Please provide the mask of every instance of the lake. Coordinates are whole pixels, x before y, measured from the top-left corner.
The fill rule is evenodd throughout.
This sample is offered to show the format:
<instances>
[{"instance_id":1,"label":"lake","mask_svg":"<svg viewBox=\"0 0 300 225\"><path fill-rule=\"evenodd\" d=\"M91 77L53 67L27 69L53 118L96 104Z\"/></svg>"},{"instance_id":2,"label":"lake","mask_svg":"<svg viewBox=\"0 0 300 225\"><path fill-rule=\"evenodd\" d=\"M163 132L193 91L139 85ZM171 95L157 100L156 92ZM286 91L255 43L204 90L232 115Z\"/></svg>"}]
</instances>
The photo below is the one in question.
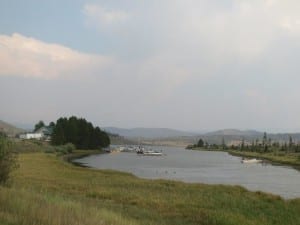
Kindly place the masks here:
<instances>
[{"instance_id":1,"label":"lake","mask_svg":"<svg viewBox=\"0 0 300 225\"><path fill-rule=\"evenodd\" d=\"M292 168L284 166L276 166L269 164L243 164L240 157L232 156L224 152L202 151L196 151L186 150L182 148L170 147L151 147L155 150L162 150L165 156L145 156L134 153L128 153L124 152L107 154L93 155L79 159L73 161L92 168L103 169L110 169L132 173L141 178L156 179L165 179L176 180L195 183L239 185L253 191L263 191L279 195L287 199L300 197L300 172Z\"/></svg>"}]
</instances>

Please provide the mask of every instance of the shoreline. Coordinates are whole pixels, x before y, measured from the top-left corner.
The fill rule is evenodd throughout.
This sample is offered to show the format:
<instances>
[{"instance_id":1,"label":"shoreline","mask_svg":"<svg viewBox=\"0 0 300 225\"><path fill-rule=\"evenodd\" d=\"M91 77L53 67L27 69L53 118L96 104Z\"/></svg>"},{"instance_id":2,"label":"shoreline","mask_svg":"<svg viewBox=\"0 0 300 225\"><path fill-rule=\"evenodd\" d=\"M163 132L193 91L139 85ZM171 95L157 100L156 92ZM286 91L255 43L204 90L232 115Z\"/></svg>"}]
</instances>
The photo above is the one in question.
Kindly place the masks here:
<instances>
[{"instance_id":1,"label":"shoreline","mask_svg":"<svg viewBox=\"0 0 300 225\"><path fill-rule=\"evenodd\" d=\"M191 148L193 149L188 149L186 150L201 151L209 151L222 152L226 152L231 155L233 156L240 157L255 158L265 160L274 165L288 166L300 171L300 160L297 160L296 156L294 157L288 157L292 155L282 155L284 156L278 155L274 155L274 152L266 153L262 153L245 151L227 150L211 149L195 148Z\"/></svg>"},{"instance_id":2,"label":"shoreline","mask_svg":"<svg viewBox=\"0 0 300 225\"><path fill-rule=\"evenodd\" d=\"M87 168L92 168L90 167L80 163L74 162L73 160L82 158L93 155L105 154L105 152L101 150L75 150L74 152L61 156L60 158L64 161L73 165L80 167Z\"/></svg>"},{"instance_id":3,"label":"shoreline","mask_svg":"<svg viewBox=\"0 0 300 225\"><path fill-rule=\"evenodd\" d=\"M285 158L281 156L270 155L270 153L266 153L248 152L238 152L234 151L230 150L232 151L227 151L229 155L240 157L255 158L259 159L266 160L270 163L276 166L280 165L281 166L288 166L300 171L300 160L299 163Z\"/></svg>"}]
</instances>

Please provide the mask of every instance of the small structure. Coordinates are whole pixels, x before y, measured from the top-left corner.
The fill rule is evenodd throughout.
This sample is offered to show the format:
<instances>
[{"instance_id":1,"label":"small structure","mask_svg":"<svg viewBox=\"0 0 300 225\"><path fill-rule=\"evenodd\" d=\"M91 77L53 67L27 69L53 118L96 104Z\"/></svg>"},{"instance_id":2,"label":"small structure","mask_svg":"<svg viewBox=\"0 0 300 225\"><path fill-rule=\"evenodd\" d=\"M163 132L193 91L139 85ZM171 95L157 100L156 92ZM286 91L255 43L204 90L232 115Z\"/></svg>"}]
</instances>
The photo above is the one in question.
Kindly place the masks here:
<instances>
[{"instance_id":1,"label":"small structure","mask_svg":"<svg viewBox=\"0 0 300 225\"><path fill-rule=\"evenodd\" d=\"M43 134L41 133L26 133L24 134L20 134L19 137L21 139L36 139L41 140L43 138Z\"/></svg>"},{"instance_id":2,"label":"small structure","mask_svg":"<svg viewBox=\"0 0 300 225\"><path fill-rule=\"evenodd\" d=\"M51 140L52 129L49 127L44 126L34 132L24 133L26 134L20 134L19 137L21 139L33 139L49 141Z\"/></svg>"}]
</instances>

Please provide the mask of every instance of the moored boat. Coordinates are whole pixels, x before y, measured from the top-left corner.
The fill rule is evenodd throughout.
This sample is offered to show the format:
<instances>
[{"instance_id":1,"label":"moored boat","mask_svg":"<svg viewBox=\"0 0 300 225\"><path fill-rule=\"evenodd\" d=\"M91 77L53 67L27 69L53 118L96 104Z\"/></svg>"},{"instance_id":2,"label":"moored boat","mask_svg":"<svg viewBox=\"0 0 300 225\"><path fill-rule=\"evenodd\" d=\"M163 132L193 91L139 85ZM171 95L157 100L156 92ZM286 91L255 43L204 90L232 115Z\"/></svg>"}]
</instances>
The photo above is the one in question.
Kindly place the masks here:
<instances>
[{"instance_id":1,"label":"moored boat","mask_svg":"<svg viewBox=\"0 0 300 225\"><path fill-rule=\"evenodd\" d=\"M138 154L148 156L161 156L163 155L162 151L160 151L148 150L142 147L138 147L140 148L136 151L137 153Z\"/></svg>"},{"instance_id":2,"label":"moored boat","mask_svg":"<svg viewBox=\"0 0 300 225\"><path fill-rule=\"evenodd\" d=\"M263 161L259 159L254 158L252 159L244 159L244 157L241 161L241 163L262 163Z\"/></svg>"},{"instance_id":3,"label":"moored boat","mask_svg":"<svg viewBox=\"0 0 300 225\"><path fill-rule=\"evenodd\" d=\"M161 156L164 154L162 152L154 151L150 151L152 150L143 152L143 155L150 156Z\"/></svg>"}]
</instances>

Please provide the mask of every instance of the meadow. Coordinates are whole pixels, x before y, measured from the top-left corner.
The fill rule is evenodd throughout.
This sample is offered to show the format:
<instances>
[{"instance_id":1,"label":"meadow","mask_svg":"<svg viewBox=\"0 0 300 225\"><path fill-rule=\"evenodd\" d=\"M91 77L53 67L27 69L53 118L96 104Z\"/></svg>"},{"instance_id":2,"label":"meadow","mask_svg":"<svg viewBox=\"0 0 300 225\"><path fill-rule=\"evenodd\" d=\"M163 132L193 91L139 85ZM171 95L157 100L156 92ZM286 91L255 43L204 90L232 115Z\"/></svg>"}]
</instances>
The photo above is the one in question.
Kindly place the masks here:
<instances>
[{"instance_id":1,"label":"meadow","mask_svg":"<svg viewBox=\"0 0 300 225\"><path fill-rule=\"evenodd\" d=\"M263 225L285 225L300 225L300 199L284 200L278 196L259 192L251 192L241 187L236 186L194 184L188 184L181 182L161 180L149 180L137 178L131 174L107 170L97 170L75 166L54 153L48 153L41 151L20 153L18 157L19 168L13 172L12 178L7 186L0 187L0 224L11 225L17 224L26 225L59 225L80 224L85 225L100 224L107 225L122 224L126 225L133 224L170 224L231 225L235 224L252 225L256 224ZM71 157L77 157L81 155L98 153L94 151L75 151Z\"/></svg>"}]
</instances>

